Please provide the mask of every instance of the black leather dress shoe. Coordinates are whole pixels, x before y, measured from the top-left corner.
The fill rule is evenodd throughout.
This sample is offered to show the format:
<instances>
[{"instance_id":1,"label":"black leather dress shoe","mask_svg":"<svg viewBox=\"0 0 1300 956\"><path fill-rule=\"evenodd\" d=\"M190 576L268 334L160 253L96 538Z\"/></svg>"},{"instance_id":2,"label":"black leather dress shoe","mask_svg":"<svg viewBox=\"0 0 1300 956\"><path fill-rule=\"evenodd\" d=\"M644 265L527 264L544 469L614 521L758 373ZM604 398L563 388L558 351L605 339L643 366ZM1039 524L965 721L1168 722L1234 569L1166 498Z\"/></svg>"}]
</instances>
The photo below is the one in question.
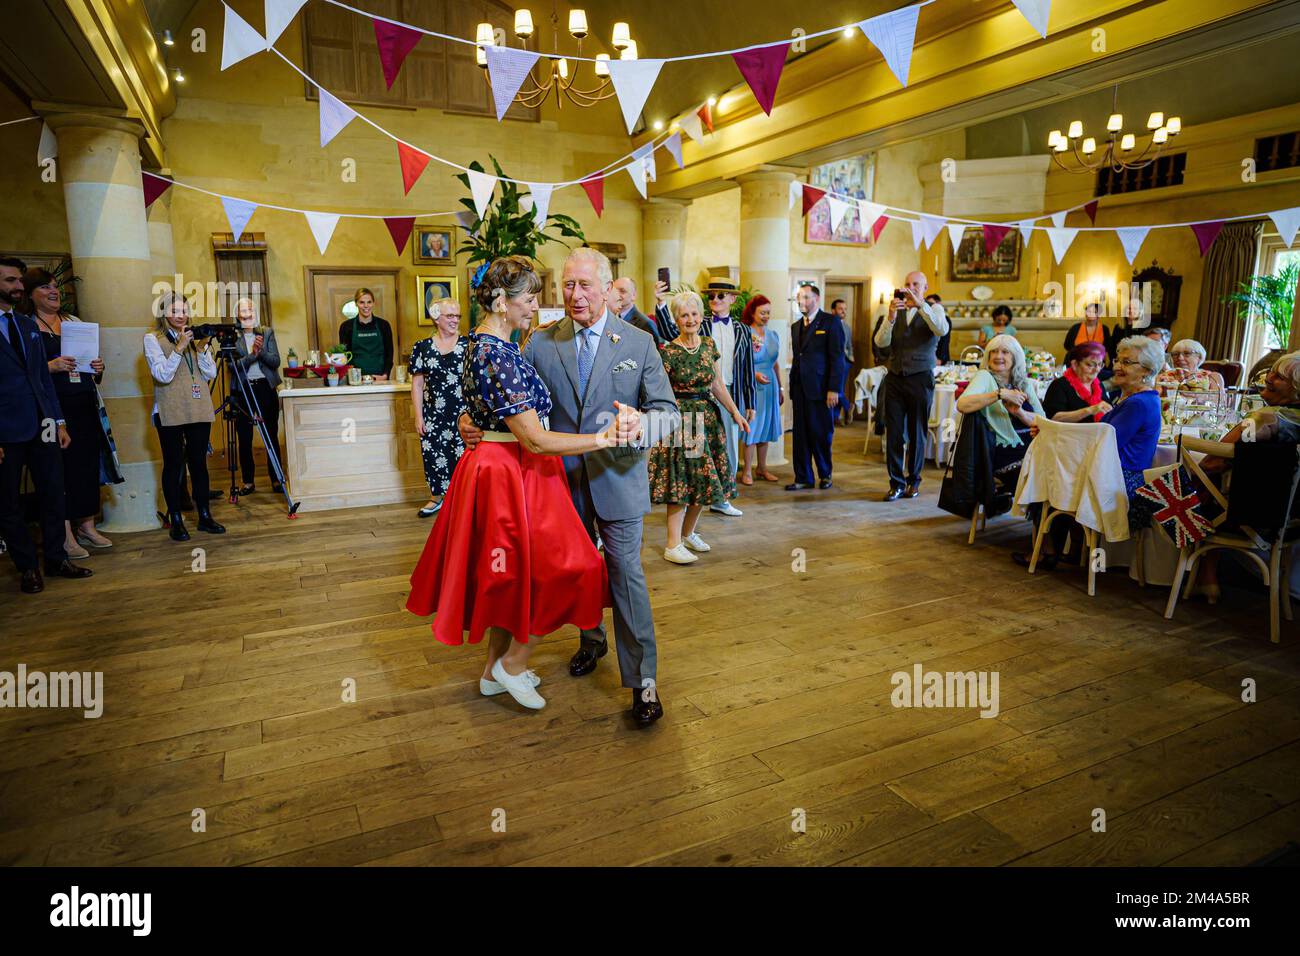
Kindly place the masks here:
<instances>
[{"instance_id":1,"label":"black leather dress shoe","mask_svg":"<svg viewBox=\"0 0 1300 956\"><path fill-rule=\"evenodd\" d=\"M200 514L197 523L197 527L200 531L211 534L224 534L226 530L224 526L216 522L208 510L204 509Z\"/></svg>"},{"instance_id":2,"label":"black leather dress shoe","mask_svg":"<svg viewBox=\"0 0 1300 956\"><path fill-rule=\"evenodd\" d=\"M657 696L657 691L654 699L648 700L643 699L643 691L633 689L632 717L639 728L647 728L663 716L663 707Z\"/></svg>"},{"instance_id":3,"label":"black leather dress shoe","mask_svg":"<svg viewBox=\"0 0 1300 956\"><path fill-rule=\"evenodd\" d=\"M891 487L887 494L884 496L882 500L888 502L894 501L902 497L904 493L904 489L899 487Z\"/></svg>"},{"instance_id":4,"label":"black leather dress shoe","mask_svg":"<svg viewBox=\"0 0 1300 956\"><path fill-rule=\"evenodd\" d=\"M810 489L814 487L812 483L804 483L795 481L797 482L786 485L785 490L790 491Z\"/></svg>"},{"instance_id":5,"label":"black leather dress shoe","mask_svg":"<svg viewBox=\"0 0 1300 956\"><path fill-rule=\"evenodd\" d=\"M596 669L598 659L606 655L609 646L605 643L600 645L582 645L569 662L569 673L573 676L578 677L587 675Z\"/></svg>"},{"instance_id":6,"label":"black leather dress shoe","mask_svg":"<svg viewBox=\"0 0 1300 956\"><path fill-rule=\"evenodd\" d=\"M832 482L830 478L824 478L819 481L819 488L823 490L832 488Z\"/></svg>"},{"instance_id":7,"label":"black leather dress shoe","mask_svg":"<svg viewBox=\"0 0 1300 956\"><path fill-rule=\"evenodd\" d=\"M918 497L919 493L919 483L917 484L911 484L907 486L903 493L903 497L909 499Z\"/></svg>"},{"instance_id":8,"label":"black leather dress shoe","mask_svg":"<svg viewBox=\"0 0 1300 956\"><path fill-rule=\"evenodd\" d=\"M46 576L74 579L89 578L93 573L92 569L76 566L66 559L58 563L46 562L45 571Z\"/></svg>"},{"instance_id":9,"label":"black leather dress shoe","mask_svg":"<svg viewBox=\"0 0 1300 956\"><path fill-rule=\"evenodd\" d=\"M190 540L190 535L185 526L181 512L170 513L168 519L169 536L172 540L179 541L185 541Z\"/></svg>"},{"instance_id":10,"label":"black leather dress shoe","mask_svg":"<svg viewBox=\"0 0 1300 956\"><path fill-rule=\"evenodd\" d=\"M32 594L39 593L44 590L44 582L39 570L32 569L22 572L21 579L20 588L23 593Z\"/></svg>"}]
</instances>

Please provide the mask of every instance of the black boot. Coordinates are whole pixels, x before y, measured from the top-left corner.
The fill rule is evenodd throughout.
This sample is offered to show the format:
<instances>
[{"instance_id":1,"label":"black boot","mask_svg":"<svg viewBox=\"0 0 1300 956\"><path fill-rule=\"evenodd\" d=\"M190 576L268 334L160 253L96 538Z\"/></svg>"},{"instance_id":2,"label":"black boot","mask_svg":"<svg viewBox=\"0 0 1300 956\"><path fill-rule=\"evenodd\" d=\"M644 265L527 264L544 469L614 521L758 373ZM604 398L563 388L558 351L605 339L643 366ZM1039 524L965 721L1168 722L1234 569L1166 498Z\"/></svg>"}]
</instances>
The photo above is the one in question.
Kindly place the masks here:
<instances>
[{"instance_id":1,"label":"black boot","mask_svg":"<svg viewBox=\"0 0 1300 956\"><path fill-rule=\"evenodd\" d=\"M202 507L199 512L199 519L197 525L198 530L212 534L224 534L226 529L212 518L210 511L207 507Z\"/></svg>"},{"instance_id":2,"label":"black boot","mask_svg":"<svg viewBox=\"0 0 1300 956\"><path fill-rule=\"evenodd\" d=\"M181 511L170 512L168 519L169 529L169 535L172 540L181 541L190 540L190 535L185 526Z\"/></svg>"}]
</instances>

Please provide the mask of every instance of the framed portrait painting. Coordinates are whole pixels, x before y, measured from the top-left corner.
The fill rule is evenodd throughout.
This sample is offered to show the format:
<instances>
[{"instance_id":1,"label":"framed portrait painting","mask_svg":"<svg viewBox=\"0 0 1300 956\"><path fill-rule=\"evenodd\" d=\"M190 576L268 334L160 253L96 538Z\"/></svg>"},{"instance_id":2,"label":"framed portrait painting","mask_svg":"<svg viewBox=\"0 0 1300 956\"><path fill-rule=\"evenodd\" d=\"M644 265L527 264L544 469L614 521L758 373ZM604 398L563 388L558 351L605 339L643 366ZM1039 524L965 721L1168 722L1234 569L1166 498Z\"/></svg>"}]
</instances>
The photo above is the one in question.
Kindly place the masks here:
<instances>
[{"instance_id":1,"label":"framed portrait painting","mask_svg":"<svg viewBox=\"0 0 1300 956\"><path fill-rule=\"evenodd\" d=\"M458 291L458 278L454 275L416 276L417 300L420 305L420 313L416 323L421 326L434 326L433 308L441 299L449 298L460 302Z\"/></svg>"},{"instance_id":2,"label":"framed portrait painting","mask_svg":"<svg viewBox=\"0 0 1300 956\"><path fill-rule=\"evenodd\" d=\"M451 265L454 261L456 248L456 227L448 225L434 225L430 226L416 225L412 247L415 264Z\"/></svg>"},{"instance_id":3,"label":"framed portrait painting","mask_svg":"<svg viewBox=\"0 0 1300 956\"><path fill-rule=\"evenodd\" d=\"M873 192L874 170L874 153L842 159L814 167L809 172L809 184L841 197L852 199L870 200ZM832 231L831 227L829 203L823 199L810 210L806 218L805 238L808 243L859 246L866 247L872 244L870 232L871 223L862 223L860 211L853 207L845 214L838 227Z\"/></svg>"},{"instance_id":4,"label":"framed portrait painting","mask_svg":"<svg viewBox=\"0 0 1300 956\"><path fill-rule=\"evenodd\" d=\"M990 255L986 253L982 227L970 226L965 229L960 244L951 258L950 279L954 281L973 280L1018 280L1020 273L1021 236L1018 230L1012 229Z\"/></svg>"}]
</instances>

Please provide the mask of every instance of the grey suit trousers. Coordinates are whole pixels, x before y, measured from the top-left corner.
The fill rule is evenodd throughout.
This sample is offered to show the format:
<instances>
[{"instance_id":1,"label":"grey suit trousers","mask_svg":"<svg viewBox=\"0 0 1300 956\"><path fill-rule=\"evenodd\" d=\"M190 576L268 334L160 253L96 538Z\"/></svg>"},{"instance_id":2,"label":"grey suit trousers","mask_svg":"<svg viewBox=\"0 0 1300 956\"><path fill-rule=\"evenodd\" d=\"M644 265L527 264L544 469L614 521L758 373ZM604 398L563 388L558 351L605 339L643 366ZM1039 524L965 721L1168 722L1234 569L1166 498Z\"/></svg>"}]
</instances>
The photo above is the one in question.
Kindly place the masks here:
<instances>
[{"instance_id":1,"label":"grey suit trousers","mask_svg":"<svg viewBox=\"0 0 1300 956\"><path fill-rule=\"evenodd\" d=\"M657 679L657 651L653 618L640 552L643 534L643 517L609 520L601 519L595 508L585 470L579 488L573 489L573 500L582 523L594 541L598 530L602 542L612 597L615 640L623 687L642 689L644 678ZM606 643L606 633L603 625L580 632L583 645L595 646Z\"/></svg>"}]
</instances>

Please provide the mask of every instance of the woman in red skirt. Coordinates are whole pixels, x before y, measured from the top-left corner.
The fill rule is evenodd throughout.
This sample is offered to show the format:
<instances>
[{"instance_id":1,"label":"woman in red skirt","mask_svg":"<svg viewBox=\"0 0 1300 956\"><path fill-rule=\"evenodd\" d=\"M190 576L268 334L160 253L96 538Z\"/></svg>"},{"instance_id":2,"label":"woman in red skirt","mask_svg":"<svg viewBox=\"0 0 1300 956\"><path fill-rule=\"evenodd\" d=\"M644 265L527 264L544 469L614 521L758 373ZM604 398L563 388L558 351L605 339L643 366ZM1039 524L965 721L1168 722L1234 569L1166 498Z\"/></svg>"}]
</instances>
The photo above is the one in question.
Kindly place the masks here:
<instances>
[{"instance_id":1,"label":"woman in red skirt","mask_svg":"<svg viewBox=\"0 0 1300 956\"><path fill-rule=\"evenodd\" d=\"M551 409L550 393L509 335L530 326L542 281L526 258L516 256L493 260L476 292L484 316L471 336L462 376L462 392L470 419L484 432L483 441L464 453L457 464L438 517L412 577L407 609L422 616L435 615L433 635L444 644L478 643L488 633L488 653L479 691L488 696L506 692L526 708L541 709L546 704L535 688L541 681L527 666L532 646L530 635L545 635L569 623L583 629L597 626L610 602L606 567L575 512L560 455L579 455L614 444L635 429L636 410L621 409L605 433L580 435L550 432L544 422Z\"/></svg>"}]
</instances>

